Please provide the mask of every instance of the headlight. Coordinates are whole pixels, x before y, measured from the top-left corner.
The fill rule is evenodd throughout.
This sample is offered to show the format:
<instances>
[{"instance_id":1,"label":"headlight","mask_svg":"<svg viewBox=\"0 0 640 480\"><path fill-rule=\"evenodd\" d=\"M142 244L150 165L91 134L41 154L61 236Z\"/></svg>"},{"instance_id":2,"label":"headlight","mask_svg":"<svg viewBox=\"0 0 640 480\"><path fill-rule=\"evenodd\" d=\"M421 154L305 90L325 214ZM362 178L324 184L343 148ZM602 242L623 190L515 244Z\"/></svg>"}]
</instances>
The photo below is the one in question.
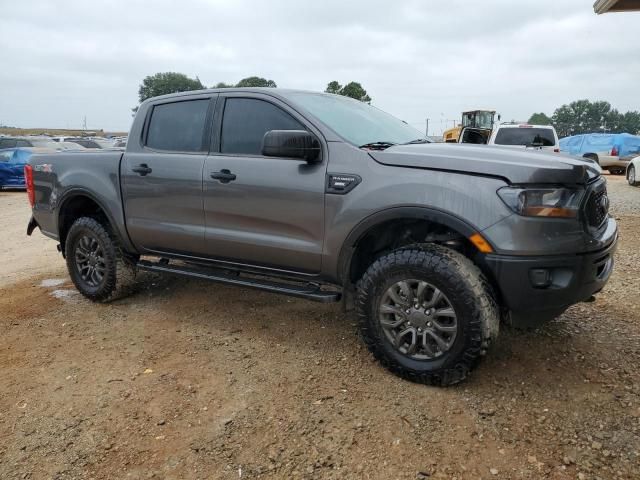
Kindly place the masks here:
<instances>
[{"instance_id":1,"label":"headlight","mask_svg":"<svg viewBox=\"0 0 640 480\"><path fill-rule=\"evenodd\" d=\"M579 190L564 188L528 188L502 187L497 193L507 206L516 213L524 216L541 217L572 218L576 218L578 214L579 208L584 192L583 190Z\"/></svg>"}]
</instances>

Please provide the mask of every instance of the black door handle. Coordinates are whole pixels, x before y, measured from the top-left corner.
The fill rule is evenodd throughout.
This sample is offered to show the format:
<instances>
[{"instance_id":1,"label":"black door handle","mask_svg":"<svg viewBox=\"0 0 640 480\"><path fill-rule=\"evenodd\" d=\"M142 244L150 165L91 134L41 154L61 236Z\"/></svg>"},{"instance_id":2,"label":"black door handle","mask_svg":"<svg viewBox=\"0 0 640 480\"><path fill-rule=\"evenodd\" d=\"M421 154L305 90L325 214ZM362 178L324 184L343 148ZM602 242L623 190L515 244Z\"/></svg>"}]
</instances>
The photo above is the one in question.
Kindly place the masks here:
<instances>
[{"instance_id":1,"label":"black door handle","mask_svg":"<svg viewBox=\"0 0 640 480\"><path fill-rule=\"evenodd\" d=\"M232 181L236 180L236 175L231 173L228 169L223 169L220 171L211 173L211 178L214 179L218 180L222 183L228 183Z\"/></svg>"},{"instance_id":2,"label":"black door handle","mask_svg":"<svg viewBox=\"0 0 640 480\"><path fill-rule=\"evenodd\" d=\"M144 164L141 164L136 167L132 168L132 171L139 174L139 175L144 176L152 172L152 170L148 165L143 163Z\"/></svg>"}]
</instances>

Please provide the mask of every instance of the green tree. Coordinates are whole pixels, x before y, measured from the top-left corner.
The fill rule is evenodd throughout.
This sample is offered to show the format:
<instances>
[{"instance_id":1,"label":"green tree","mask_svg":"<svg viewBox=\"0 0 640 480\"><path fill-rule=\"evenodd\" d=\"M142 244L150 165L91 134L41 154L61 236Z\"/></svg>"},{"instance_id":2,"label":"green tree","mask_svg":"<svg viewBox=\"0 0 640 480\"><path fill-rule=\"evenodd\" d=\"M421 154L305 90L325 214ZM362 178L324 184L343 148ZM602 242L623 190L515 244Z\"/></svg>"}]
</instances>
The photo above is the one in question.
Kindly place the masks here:
<instances>
[{"instance_id":1,"label":"green tree","mask_svg":"<svg viewBox=\"0 0 640 480\"><path fill-rule=\"evenodd\" d=\"M179 92L202 89L205 88L198 78L192 79L183 74L174 72L166 72L162 73L158 73L154 75L145 77L139 88L139 101L142 102L146 99L161 95Z\"/></svg>"},{"instance_id":2,"label":"green tree","mask_svg":"<svg viewBox=\"0 0 640 480\"><path fill-rule=\"evenodd\" d=\"M621 122L621 131L629 133L636 135L640 135L640 112L636 111L629 111L622 115Z\"/></svg>"},{"instance_id":3,"label":"green tree","mask_svg":"<svg viewBox=\"0 0 640 480\"><path fill-rule=\"evenodd\" d=\"M620 114L617 110L612 108L610 103L605 101L598 101L594 102L584 99L571 102L570 104L559 107L553 114L552 121L560 137L585 133L604 132L602 131L617 133L622 127L624 116Z\"/></svg>"},{"instance_id":4,"label":"green tree","mask_svg":"<svg viewBox=\"0 0 640 480\"><path fill-rule=\"evenodd\" d=\"M371 98L367 93L360 83L356 82L351 82L343 86L336 81L331 81L327 86L325 93L331 93L341 95L356 99L363 102L367 103L371 103Z\"/></svg>"},{"instance_id":5,"label":"green tree","mask_svg":"<svg viewBox=\"0 0 640 480\"><path fill-rule=\"evenodd\" d=\"M243 79L239 81L236 85L236 87L265 87L276 88L277 86L276 82L272 80L268 80L264 78L255 76L251 76Z\"/></svg>"},{"instance_id":6,"label":"green tree","mask_svg":"<svg viewBox=\"0 0 640 480\"><path fill-rule=\"evenodd\" d=\"M536 125L551 125L552 123L552 119L548 117L545 113L541 112L540 113L536 113L532 114L528 121L529 124Z\"/></svg>"},{"instance_id":7,"label":"green tree","mask_svg":"<svg viewBox=\"0 0 640 480\"><path fill-rule=\"evenodd\" d=\"M219 82L212 88L232 88L235 86L231 84L227 84L223 82Z\"/></svg>"},{"instance_id":8,"label":"green tree","mask_svg":"<svg viewBox=\"0 0 640 480\"><path fill-rule=\"evenodd\" d=\"M338 84L340 83L336 81L331 81L327 86L326 90L324 91L327 93L336 94L340 94L340 90L342 89L342 85Z\"/></svg>"},{"instance_id":9,"label":"green tree","mask_svg":"<svg viewBox=\"0 0 640 480\"><path fill-rule=\"evenodd\" d=\"M145 77L139 87L139 99L140 103L149 98L161 95L185 91L204 89L205 87L197 77L193 79L181 73L173 72L163 72ZM134 113L137 111L138 107L133 108Z\"/></svg>"}]
</instances>

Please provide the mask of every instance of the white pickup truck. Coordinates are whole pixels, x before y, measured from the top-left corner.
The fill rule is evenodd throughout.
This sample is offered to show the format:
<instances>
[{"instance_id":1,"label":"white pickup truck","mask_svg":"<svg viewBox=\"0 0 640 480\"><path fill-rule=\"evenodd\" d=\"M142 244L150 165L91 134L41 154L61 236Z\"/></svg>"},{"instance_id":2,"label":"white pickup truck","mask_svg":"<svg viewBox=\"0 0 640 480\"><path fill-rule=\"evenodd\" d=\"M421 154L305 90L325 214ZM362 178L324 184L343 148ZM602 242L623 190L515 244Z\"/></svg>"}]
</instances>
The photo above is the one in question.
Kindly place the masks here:
<instances>
[{"instance_id":1,"label":"white pickup truck","mask_svg":"<svg viewBox=\"0 0 640 480\"><path fill-rule=\"evenodd\" d=\"M459 143L467 143L495 145L518 148L532 148L551 151L556 153L560 151L559 140L555 128L548 125L532 125L524 123L520 124L516 123L505 123L495 126L492 130L473 128L465 128L461 133Z\"/></svg>"}]
</instances>

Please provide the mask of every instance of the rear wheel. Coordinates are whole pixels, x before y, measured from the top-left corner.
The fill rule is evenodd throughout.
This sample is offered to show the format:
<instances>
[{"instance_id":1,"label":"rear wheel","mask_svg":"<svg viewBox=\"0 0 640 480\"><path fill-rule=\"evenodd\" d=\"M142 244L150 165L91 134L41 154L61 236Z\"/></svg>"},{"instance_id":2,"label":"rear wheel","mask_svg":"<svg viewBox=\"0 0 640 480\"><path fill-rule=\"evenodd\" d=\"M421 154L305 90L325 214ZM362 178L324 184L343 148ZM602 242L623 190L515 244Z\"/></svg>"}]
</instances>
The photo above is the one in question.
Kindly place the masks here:
<instances>
[{"instance_id":1,"label":"rear wheel","mask_svg":"<svg viewBox=\"0 0 640 480\"><path fill-rule=\"evenodd\" d=\"M497 336L499 321L498 310L489 287L478 268L467 258L456 252L437 245L423 245L402 248L380 258L371 265L358 284L357 305L360 333L369 350L385 367L397 375L414 382L439 385L450 385L463 381Z\"/></svg>"},{"instance_id":2,"label":"rear wheel","mask_svg":"<svg viewBox=\"0 0 640 480\"><path fill-rule=\"evenodd\" d=\"M631 164L628 168L627 174L627 178L629 185L634 186L638 185L638 182L636 176L635 167Z\"/></svg>"},{"instance_id":3,"label":"rear wheel","mask_svg":"<svg viewBox=\"0 0 640 480\"><path fill-rule=\"evenodd\" d=\"M83 217L76 220L69 230L65 244L65 253L68 270L74 284L81 294L93 301L105 301L125 295L135 280L135 266L126 259L117 239L110 230L97 220L89 217Z\"/></svg>"}]
</instances>

